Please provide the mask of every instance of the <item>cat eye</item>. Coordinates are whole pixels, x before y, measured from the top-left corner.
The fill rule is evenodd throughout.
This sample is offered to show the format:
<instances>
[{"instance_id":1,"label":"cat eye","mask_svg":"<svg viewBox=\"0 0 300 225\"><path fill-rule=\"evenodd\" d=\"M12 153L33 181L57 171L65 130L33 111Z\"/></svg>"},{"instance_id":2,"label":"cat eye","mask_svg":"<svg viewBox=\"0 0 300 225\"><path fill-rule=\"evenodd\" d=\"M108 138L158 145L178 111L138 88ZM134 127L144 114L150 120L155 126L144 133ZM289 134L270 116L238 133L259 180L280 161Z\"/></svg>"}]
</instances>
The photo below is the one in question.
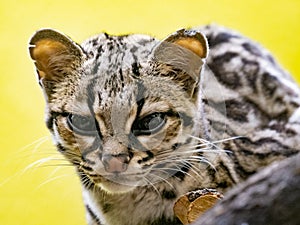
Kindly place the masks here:
<instances>
[{"instance_id":1,"label":"cat eye","mask_svg":"<svg viewBox=\"0 0 300 225\"><path fill-rule=\"evenodd\" d=\"M153 134L159 131L165 125L166 121L166 115L163 113L153 113L134 122L132 129L133 134L136 135L148 135Z\"/></svg>"},{"instance_id":2,"label":"cat eye","mask_svg":"<svg viewBox=\"0 0 300 225\"><path fill-rule=\"evenodd\" d=\"M95 118L88 116L84 116L73 114L69 114L67 120L70 127L74 132L83 135L94 135L96 132L97 134L96 123Z\"/></svg>"}]
</instances>

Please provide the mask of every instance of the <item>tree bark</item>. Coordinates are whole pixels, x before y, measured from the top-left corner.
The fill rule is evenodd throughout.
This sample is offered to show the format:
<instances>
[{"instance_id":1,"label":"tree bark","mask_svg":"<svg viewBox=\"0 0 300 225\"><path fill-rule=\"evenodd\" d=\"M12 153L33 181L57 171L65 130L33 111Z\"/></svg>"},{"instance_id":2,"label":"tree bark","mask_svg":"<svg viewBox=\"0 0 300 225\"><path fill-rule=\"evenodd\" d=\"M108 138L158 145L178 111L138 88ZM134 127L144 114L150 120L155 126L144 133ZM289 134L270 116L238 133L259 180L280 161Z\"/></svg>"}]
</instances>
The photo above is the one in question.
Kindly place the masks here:
<instances>
[{"instance_id":1,"label":"tree bark","mask_svg":"<svg viewBox=\"0 0 300 225\"><path fill-rule=\"evenodd\" d=\"M247 180L226 193L224 198L211 209L202 215L193 225L300 225L300 155L299 155L272 164L251 177Z\"/></svg>"}]
</instances>

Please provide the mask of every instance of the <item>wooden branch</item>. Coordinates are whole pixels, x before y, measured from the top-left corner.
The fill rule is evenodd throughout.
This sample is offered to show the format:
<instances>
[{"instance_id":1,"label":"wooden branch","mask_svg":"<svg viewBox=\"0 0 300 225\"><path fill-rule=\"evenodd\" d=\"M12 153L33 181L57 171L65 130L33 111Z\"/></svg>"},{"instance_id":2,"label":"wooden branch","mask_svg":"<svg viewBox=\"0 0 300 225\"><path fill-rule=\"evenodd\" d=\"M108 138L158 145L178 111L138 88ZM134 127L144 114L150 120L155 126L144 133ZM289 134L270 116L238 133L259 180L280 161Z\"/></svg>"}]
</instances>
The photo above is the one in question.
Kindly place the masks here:
<instances>
[{"instance_id":1,"label":"wooden branch","mask_svg":"<svg viewBox=\"0 0 300 225\"><path fill-rule=\"evenodd\" d=\"M258 225L262 224L269 225L300 225L300 155L298 155L279 162L276 162L254 175L247 180L226 193L224 198L220 201L212 208L202 215L193 225Z\"/></svg>"},{"instance_id":2,"label":"wooden branch","mask_svg":"<svg viewBox=\"0 0 300 225\"><path fill-rule=\"evenodd\" d=\"M185 225L189 224L193 222L200 216L209 209L216 204L217 201L221 199L223 195L213 189L200 189L202 190L193 191L186 194L182 196L178 199L174 205L174 213L179 219L182 223L184 225Z\"/></svg>"}]
</instances>

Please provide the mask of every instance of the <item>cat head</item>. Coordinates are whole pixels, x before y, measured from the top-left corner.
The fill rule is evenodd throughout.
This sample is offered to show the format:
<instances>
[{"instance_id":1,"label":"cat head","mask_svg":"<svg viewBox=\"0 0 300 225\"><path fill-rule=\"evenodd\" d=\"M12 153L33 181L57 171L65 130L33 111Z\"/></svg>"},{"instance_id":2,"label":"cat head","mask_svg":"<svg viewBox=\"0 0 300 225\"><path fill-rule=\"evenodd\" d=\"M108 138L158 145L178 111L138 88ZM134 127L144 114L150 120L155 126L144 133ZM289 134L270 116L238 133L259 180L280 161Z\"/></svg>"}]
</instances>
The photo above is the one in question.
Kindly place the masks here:
<instances>
[{"instance_id":1,"label":"cat head","mask_svg":"<svg viewBox=\"0 0 300 225\"><path fill-rule=\"evenodd\" d=\"M195 30L180 30L172 34L162 41L143 35L111 36L104 34L93 37L81 45L74 42L68 37L56 31L49 29L45 29L37 32L30 41L30 55L35 63L39 83L44 93L47 113L46 123L53 136L59 151L75 165L84 185L88 188L96 185L109 192L126 192L139 185L147 185L163 181L169 178L182 179L182 168L188 172L190 163L189 158L192 154L188 147L196 141L192 138L197 120L197 100L199 89L199 81L202 67L208 54L208 48L206 38L199 32Z\"/></svg>"}]
</instances>

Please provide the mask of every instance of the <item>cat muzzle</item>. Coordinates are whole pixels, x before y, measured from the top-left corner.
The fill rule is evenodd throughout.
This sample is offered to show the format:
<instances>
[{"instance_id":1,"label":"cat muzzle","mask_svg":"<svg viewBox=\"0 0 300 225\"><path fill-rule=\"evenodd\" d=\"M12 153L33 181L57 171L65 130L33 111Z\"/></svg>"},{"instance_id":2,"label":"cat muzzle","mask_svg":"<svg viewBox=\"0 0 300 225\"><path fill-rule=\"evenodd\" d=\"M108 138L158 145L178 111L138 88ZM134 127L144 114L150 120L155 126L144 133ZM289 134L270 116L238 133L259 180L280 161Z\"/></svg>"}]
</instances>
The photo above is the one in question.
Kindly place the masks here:
<instances>
[{"instance_id":1,"label":"cat muzzle","mask_svg":"<svg viewBox=\"0 0 300 225\"><path fill-rule=\"evenodd\" d=\"M126 171L128 166L129 160L129 156L126 154L113 155L109 154L104 154L106 155L103 155L101 160L102 160L106 172L113 173L121 173Z\"/></svg>"}]
</instances>

